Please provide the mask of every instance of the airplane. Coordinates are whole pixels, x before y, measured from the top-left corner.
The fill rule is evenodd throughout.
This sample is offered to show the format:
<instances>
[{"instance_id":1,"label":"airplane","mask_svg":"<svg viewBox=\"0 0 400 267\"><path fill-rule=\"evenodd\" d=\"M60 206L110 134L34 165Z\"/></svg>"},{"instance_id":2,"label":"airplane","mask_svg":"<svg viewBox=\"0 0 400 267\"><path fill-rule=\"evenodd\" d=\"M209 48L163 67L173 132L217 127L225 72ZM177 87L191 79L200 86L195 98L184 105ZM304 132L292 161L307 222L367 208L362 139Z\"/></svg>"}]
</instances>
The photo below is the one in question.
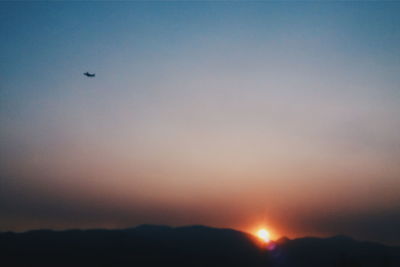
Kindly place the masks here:
<instances>
[{"instance_id":1,"label":"airplane","mask_svg":"<svg viewBox=\"0 0 400 267\"><path fill-rule=\"evenodd\" d=\"M95 73L92 74L88 72L84 72L86 73L83 73L84 75L90 78L91 78L95 77Z\"/></svg>"}]
</instances>

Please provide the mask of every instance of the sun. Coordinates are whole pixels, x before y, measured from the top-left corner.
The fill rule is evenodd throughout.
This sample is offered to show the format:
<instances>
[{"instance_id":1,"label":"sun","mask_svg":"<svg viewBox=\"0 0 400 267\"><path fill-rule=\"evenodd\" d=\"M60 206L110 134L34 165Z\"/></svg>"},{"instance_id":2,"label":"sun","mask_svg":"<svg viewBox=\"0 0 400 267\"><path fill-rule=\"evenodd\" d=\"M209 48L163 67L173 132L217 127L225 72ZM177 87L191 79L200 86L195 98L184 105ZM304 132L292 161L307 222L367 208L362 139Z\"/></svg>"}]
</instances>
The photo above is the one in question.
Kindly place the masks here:
<instances>
[{"instance_id":1,"label":"sun","mask_svg":"<svg viewBox=\"0 0 400 267\"><path fill-rule=\"evenodd\" d=\"M257 231L257 237L261 239L262 240L264 241L262 242L266 242L266 243L270 241L270 234L266 229L262 228Z\"/></svg>"}]
</instances>

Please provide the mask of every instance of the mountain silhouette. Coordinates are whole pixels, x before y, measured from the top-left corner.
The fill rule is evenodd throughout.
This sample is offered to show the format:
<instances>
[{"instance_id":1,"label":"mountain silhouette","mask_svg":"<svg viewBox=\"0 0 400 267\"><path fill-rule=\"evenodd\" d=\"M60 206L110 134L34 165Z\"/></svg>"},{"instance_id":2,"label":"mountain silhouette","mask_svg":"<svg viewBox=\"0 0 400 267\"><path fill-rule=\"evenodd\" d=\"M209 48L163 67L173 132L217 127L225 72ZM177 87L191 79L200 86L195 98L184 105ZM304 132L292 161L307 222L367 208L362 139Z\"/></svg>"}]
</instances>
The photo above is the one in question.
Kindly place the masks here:
<instances>
[{"instance_id":1,"label":"mountain silhouette","mask_svg":"<svg viewBox=\"0 0 400 267\"><path fill-rule=\"evenodd\" d=\"M128 266L241 266L249 267L254 266L304 267L353 266L367 267L371 266L390 267L400 266L400 247L392 247L370 242L360 242L344 236L337 236L329 238L304 238L294 239L282 238L265 246L255 237L246 233L230 229L221 229L202 226L171 227L167 226L143 225L133 228L118 230L68 230L64 231L38 230L21 233L6 232L0 234L0 266L15 267L30 266L51 267Z\"/></svg>"}]
</instances>

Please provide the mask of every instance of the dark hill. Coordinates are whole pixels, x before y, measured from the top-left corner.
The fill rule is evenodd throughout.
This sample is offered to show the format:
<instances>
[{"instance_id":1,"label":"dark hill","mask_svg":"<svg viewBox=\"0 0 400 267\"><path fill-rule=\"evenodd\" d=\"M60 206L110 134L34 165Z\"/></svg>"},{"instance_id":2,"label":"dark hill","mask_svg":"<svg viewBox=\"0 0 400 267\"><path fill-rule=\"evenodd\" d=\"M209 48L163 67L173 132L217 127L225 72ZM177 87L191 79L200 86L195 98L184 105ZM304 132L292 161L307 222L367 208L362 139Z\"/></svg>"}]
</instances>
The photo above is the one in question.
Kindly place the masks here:
<instances>
[{"instance_id":1,"label":"dark hill","mask_svg":"<svg viewBox=\"0 0 400 267\"><path fill-rule=\"evenodd\" d=\"M273 249L269 250L260 246L254 237L245 233L229 229L219 229L201 226L192 226L175 228L164 226L143 225L135 228L120 230L75 230L61 231L41 230L22 233L0 233L0 265L10 267L30 266L51 267L128 266L242 266L248 267L255 266L308 266L312 267L339 266L376 266L382 267L391 266L396 267L400 266L400 247L390 247L375 243L360 242L341 236L324 239L316 238L304 238L292 240L284 238L276 242Z\"/></svg>"}]
</instances>

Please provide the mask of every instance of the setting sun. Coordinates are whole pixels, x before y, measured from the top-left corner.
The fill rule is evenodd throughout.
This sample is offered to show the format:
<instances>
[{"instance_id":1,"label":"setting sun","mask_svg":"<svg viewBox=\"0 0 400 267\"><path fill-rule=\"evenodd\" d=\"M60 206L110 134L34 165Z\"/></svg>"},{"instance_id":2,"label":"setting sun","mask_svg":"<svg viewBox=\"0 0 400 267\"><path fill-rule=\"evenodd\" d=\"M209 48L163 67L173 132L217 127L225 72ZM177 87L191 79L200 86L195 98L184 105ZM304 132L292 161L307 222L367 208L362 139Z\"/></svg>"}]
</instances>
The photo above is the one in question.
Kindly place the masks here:
<instances>
[{"instance_id":1,"label":"setting sun","mask_svg":"<svg viewBox=\"0 0 400 267\"><path fill-rule=\"evenodd\" d=\"M269 242L270 240L270 233L265 229L260 229L259 231L258 229L257 236L258 237L265 242Z\"/></svg>"}]
</instances>

